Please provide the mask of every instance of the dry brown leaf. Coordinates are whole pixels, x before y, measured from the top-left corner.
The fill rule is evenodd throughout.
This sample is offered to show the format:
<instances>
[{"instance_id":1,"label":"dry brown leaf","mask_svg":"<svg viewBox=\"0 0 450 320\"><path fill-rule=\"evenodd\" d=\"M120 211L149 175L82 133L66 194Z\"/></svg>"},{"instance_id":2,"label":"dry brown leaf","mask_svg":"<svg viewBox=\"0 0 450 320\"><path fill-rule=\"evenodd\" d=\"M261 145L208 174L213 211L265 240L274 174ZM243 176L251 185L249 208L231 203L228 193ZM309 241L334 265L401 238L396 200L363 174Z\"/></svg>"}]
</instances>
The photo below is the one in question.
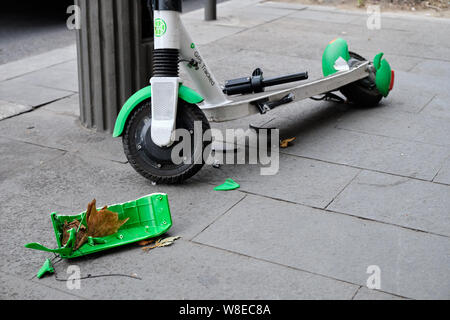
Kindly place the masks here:
<instances>
[{"instance_id":1,"label":"dry brown leaf","mask_svg":"<svg viewBox=\"0 0 450 320\"><path fill-rule=\"evenodd\" d=\"M158 247L162 247L169 246L173 244L175 240L177 240L181 238L180 236L175 236L177 237L168 237L163 239L163 238L158 239L153 246L151 246L143 247L142 250L147 251Z\"/></svg>"},{"instance_id":2,"label":"dry brown leaf","mask_svg":"<svg viewBox=\"0 0 450 320\"><path fill-rule=\"evenodd\" d=\"M107 210L107 206L97 212L96 203L95 199L89 203L86 213L87 230L82 224L79 232L78 232L74 249L76 250L86 243L89 236L95 238L99 237L104 237L116 233L121 226L127 222L129 218L120 221L117 213ZM68 233L67 231L74 227L78 228L80 222L74 219L70 224L64 225L66 229L63 226L63 242L68 240Z\"/></svg>"},{"instance_id":3,"label":"dry brown leaf","mask_svg":"<svg viewBox=\"0 0 450 320\"><path fill-rule=\"evenodd\" d=\"M153 243L154 241L155 243L155 239L150 239L152 240L143 240L138 242L137 244L141 246L148 246L148 245Z\"/></svg>"},{"instance_id":4,"label":"dry brown leaf","mask_svg":"<svg viewBox=\"0 0 450 320\"><path fill-rule=\"evenodd\" d=\"M69 230L73 229L74 227L77 231L79 228L79 230L76 235L75 246L76 248L78 243L80 243L81 240L84 236L86 232L86 227L82 224L80 228L80 222L77 220L73 220L73 221L69 223L66 220L63 226L62 245L63 246L65 246L70 236Z\"/></svg>"},{"instance_id":5,"label":"dry brown leaf","mask_svg":"<svg viewBox=\"0 0 450 320\"><path fill-rule=\"evenodd\" d=\"M297 138L295 137L287 139L281 141L280 143L280 147L282 148L286 148L290 145L288 144L292 142Z\"/></svg>"}]
</instances>

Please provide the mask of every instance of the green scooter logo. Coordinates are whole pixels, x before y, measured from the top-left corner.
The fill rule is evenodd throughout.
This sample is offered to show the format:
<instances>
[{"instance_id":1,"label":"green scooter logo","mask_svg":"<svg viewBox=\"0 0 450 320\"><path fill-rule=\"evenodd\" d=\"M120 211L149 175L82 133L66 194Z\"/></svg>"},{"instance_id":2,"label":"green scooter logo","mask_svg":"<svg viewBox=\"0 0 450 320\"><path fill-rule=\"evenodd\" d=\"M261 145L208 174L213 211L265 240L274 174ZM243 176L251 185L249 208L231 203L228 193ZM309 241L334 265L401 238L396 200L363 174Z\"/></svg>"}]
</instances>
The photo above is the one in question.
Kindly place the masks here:
<instances>
[{"instance_id":1,"label":"green scooter logo","mask_svg":"<svg viewBox=\"0 0 450 320\"><path fill-rule=\"evenodd\" d=\"M154 34L156 37L160 37L164 35L166 33L167 27L166 23L163 19L159 18L156 18L154 22Z\"/></svg>"}]
</instances>

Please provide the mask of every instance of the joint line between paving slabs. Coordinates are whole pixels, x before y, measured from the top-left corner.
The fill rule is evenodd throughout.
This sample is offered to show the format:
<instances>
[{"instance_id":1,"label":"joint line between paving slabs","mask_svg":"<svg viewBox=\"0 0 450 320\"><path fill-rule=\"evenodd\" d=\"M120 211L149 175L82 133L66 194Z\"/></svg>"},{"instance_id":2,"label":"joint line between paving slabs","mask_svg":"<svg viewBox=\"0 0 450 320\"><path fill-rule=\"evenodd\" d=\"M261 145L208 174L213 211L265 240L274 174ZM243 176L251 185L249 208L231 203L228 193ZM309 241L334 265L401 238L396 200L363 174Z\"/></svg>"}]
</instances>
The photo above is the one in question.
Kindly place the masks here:
<instances>
[{"instance_id":1,"label":"joint line between paving slabs","mask_svg":"<svg viewBox=\"0 0 450 320\"><path fill-rule=\"evenodd\" d=\"M406 230L428 234L441 237L450 238L450 235L441 234L414 228L388 222L360 216L343 212L336 211L302 203L274 197L259 194L247 191L240 190L238 191L247 194L266 198L274 200L291 204L298 205L306 207L313 209L320 210L325 213L328 213L342 215L349 217L356 218L361 220L368 221L401 228Z\"/></svg>"},{"instance_id":2,"label":"joint line between paving slabs","mask_svg":"<svg viewBox=\"0 0 450 320\"><path fill-rule=\"evenodd\" d=\"M389 175L397 177L406 178L419 181L437 184L446 186L450 185L448 184L440 182L437 182L421 178L404 175L388 172L383 171L369 168L346 164L315 158L302 155L298 155L280 151L280 154L296 157L304 159L312 160L321 162L335 165L344 166L349 168L360 169L371 172L379 173ZM441 146L439 147L446 148L442 146Z\"/></svg>"},{"instance_id":3,"label":"joint line between paving slabs","mask_svg":"<svg viewBox=\"0 0 450 320\"><path fill-rule=\"evenodd\" d=\"M438 96L436 93L424 106L416 113L420 113Z\"/></svg>"},{"instance_id":4,"label":"joint line between paving slabs","mask_svg":"<svg viewBox=\"0 0 450 320\"><path fill-rule=\"evenodd\" d=\"M36 143L28 141L20 140L22 139L17 139L2 135L0 135L0 137L10 140L14 142L17 142L31 145L52 150L60 151L65 153L69 152L69 150L63 149L60 148L43 145Z\"/></svg>"},{"instance_id":5,"label":"joint line between paving slabs","mask_svg":"<svg viewBox=\"0 0 450 320\"><path fill-rule=\"evenodd\" d=\"M75 58L71 58L71 59L60 62L38 69L26 72L22 74L10 77L0 81L0 82L4 82L16 79L24 76L29 75L33 73L51 68L62 64L78 60ZM10 63L15 63L21 60L16 60L18 61L13 61ZM29 58L34 57L36 56L32 56Z\"/></svg>"},{"instance_id":6,"label":"joint line between paving slabs","mask_svg":"<svg viewBox=\"0 0 450 320\"><path fill-rule=\"evenodd\" d=\"M362 287L363 286L359 286L353 295L351 299L351 300L355 300L354 299Z\"/></svg>"},{"instance_id":7,"label":"joint line between paving slabs","mask_svg":"<svg viewBox=\"0 0 450 320\"><path fill-rule=\"evenodd\" d=\"M246 195L245 195L240 199L223 213L217 217L210 223L193 237L189 240L194 242L194 240L195 238L208 228L222 217L225 215L241 202L248 196Z\"/></svg>"},{"instance_id":8,"label":"joint line between paving slabs","mask_svg":"<svg viewBox=\"0 0 450 320\"><path fill-rule=\"evenodd\" d=\"M436 182L434 181L438 175L444 167L445 163L450 160L450 156L448 157L442 161L442 163L439 169L434 176L431 181L432 182L434 183L447 185L447 184L439 182Z\"/></svg>"},{"instance_id":9,"label":"joint line between paving slabs","mask_svg":"<svg viewBox=\"0 0 450 320\"><path fill-rule=\"evenodd\" d=\"M324 207L324 210L327 210L329 206L333 203L346 188L358 177L363 170L361 168L350 181L339 191L337 195L333 197L331 201Z\"/></svg>"}]
</instances>

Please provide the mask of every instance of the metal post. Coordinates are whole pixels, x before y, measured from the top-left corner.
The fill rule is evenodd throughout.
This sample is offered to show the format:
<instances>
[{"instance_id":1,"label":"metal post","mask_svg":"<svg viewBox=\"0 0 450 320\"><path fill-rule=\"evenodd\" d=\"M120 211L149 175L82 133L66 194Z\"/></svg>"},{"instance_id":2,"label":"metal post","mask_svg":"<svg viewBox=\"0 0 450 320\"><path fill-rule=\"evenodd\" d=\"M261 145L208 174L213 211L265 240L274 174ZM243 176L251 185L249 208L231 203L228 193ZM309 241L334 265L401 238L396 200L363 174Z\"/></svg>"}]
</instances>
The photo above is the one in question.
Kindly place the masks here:
<instances>
[{"instance_id":1,"label":"metal post","mask_svg":"<svg viewBox=\"0 0 450 320\"><path fill-rule=\"evenodd\" d=\"M135 92L148 84L151 76L151 64L153 45L153 27L146 8L147 0L76 0L76 4L81 8L81 29L77 31L78 67L79 76L80 116L81 123L86 127L101 131L112 132L118 114L125 101Z\"/></svg>"},{"instance_id":2,"label":"metal post","mask_svg":"<svg viewBox=\"0 0 450 320\"><path fill-rule=\"evenodd\" d=\"M217 18L217 0L206 0L205 9L205 20L207 21L216 20Z\"/></svg>"}]
</instances>

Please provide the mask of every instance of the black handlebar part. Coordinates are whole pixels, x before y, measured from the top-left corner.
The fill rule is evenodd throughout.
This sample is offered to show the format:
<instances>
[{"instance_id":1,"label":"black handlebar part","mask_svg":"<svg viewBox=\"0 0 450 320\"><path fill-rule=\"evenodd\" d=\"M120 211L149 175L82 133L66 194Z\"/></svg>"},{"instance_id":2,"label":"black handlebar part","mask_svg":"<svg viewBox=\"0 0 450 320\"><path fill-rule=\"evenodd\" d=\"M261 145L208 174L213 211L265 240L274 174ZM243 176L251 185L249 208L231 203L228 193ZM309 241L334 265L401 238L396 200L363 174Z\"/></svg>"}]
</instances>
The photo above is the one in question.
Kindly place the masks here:
<instances>
[{"instance_id":1,"label":"black handlebar part","mask_svg":"<svg viewBox=\"0 0 450 320\"><path fill-rule=\"evenodd\" d=\"M253 73L252 77L247 77L230 80L226 81L224 87L223 92L228 95L241 94L245 94L263 92L266 87L278 85L292 82L304 80L308 79L308 72L304 72L298 73L282 76L265 79L263 77L263 73L258 67Z\"/></svg>"}]
</instances>

